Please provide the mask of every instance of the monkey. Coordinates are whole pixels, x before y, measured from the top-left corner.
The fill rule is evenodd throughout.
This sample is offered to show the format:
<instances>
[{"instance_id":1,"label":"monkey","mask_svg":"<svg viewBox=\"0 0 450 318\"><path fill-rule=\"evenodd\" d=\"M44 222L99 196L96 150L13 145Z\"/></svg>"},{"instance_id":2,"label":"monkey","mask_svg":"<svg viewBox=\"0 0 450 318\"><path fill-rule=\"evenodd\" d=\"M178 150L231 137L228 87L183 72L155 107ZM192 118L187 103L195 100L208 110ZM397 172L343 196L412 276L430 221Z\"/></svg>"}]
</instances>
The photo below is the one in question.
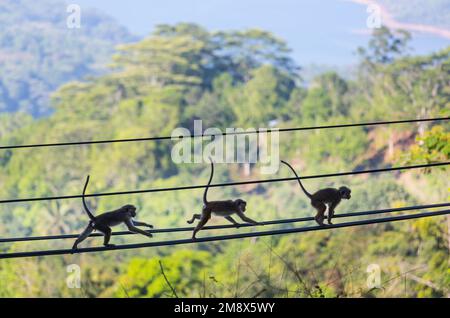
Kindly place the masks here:
<instances>
[{"instance_id":1,"label":"monkey","mask_svg":"<svg viewBox=\"0 0 450 318\"><path fill-rule=\"evenodd\" d=\"M214 173L214 164L211 158L209 158L211 165L211 172L209 180L206 188L203 195L203 201L204 205L201 214L194 214L191 219L186 222L191 225L194 221L194 220L199 219L199 222L195 228L193 232L192 239L195 240L197 232L201 230L204 227L211 217L211 214L224 217L228 221L230 222L238 228L241 225L233 219L231 215L236 214L242 220L248 223L255 225L262 225L261 223L253 220L245 215L246 208L247 202L241 199L232 200L214 201L207 201L207 193L213 177Z\"/></svg>"},{"instance_id":2,"label":"monkey","mask_svg":"<svg viewBox=\"0 0 450 318\"><path fill-rule=\"evenodd\" d=\"M152 238L152 234L138 228L135 226L145 226L153 229L152 225L132 219L136 216L136 207L132 205L128 204L116 210L104 213L97 216L94 216L88 207L85 200L85 192L90 178L88 174L83 191L82 200L86 214L89 216L90 220L89 224L76 240L72 248L73 250L77 249L78 244L85 240L93 231L97 230L104 234L104 241L103 245L106 247L112 247L116 245L112 244L109 244L112 232L111 227L124 223L131 232L141 234Z\"/></svg>"},{"instance_id":3,"label":"monkey","mask_svg":"<svg viewBox=\"0 0 450 318\"><path fill-rule=\"evenodd\" d=\"M342 186L338 189L334 188L327 188L319 190L313 194L310 194L305 188L301 182L299 177L296 172L290 164L282 160L280 161L288 166L293 172L297 178L299 184L301 188L305 194L311 201L311 205L317 210L317 214L314 218L317 223L321 226L325 226L323 222L325 218L324 214L328 205L328 212L327 216L328 224L332 224L331 221L335 213L335 209L342 199L347 199L347 200L351 198L351 191L347 186Z\"/></svg>"}]
</instances>

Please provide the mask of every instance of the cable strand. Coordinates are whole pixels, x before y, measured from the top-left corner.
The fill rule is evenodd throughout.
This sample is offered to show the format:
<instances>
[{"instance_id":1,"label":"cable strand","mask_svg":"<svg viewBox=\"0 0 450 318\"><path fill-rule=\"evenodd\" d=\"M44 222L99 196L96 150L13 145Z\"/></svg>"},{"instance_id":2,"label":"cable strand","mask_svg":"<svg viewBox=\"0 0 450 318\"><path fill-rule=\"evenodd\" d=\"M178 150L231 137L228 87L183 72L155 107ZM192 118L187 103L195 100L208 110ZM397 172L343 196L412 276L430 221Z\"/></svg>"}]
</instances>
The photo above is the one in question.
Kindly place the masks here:
<instances>
[{"instance_id":1,"label":"cable strand","mask_svg":"<svg viewBox=\"0 0 450 318\"><path fill-rule=\"evenodd\" d=\"M308 179L325 178L342 176L364 174L378 173L382 172L415 169L443 166L449 165L450 162L440 162L438 163L434 163L408 166L394 167L375 169L324 174L305 176L300 177L301 180ZM187 186L160 188L136 190L100 193L86 194L85 197L96 197L109 196L124 195L148 193L174 191L189 190L205 188L208 185L192 185ZM235 182L211 184L209 188L218 187L237 186L242 185L280 182L297 181L297 177L290 177L288 178L277 178L261 180L255 180ZM62 200L82 198L84 196L76 194L78 195L53 196L28 198L0 200L0 204L27 202L43 201Z\"/></svg>"},{"instance_id":2,"label":"cable strand","mask_svg":"<svg viewBox=\"0 0 450 318\"><path fill-rule=\"evenodd\" d=\"M342 218L364 216L381 214L386 213L399 212L415 210L445 207L450 206L450 202L445 203L441 203L425 205L420 205L397 208L390 208L378 210L362 211L338 214L334 215L334 218ZM62 235L32 236L33 237L22 237L0 238L0 243L24 242L27 241L41 241L65 239L73 239L78 237L78 234L64 234ZM255 225L246 223L240 224L240 228L248 227L252 227L266 225L273 225L293 223L314 221L314 217L303 217L299 218L294 218L266 221L260 222L262 225ZM161 233L188 232L194 230L194 227L179 227L177 228L168 228L145 230L146 232L154 234ZM236 228L236 226L229 224L224 224L222 225L206 226L201 230L209 230L232 229ZM128 231L121 231L117 232L113 232L111 236L135 235L135 233ZM103 234L98 233L94 233L88 236L91 237L103 237Z\"/></svg>"},{"instance_id":3,"label":"cable strand","mask_svg":"<svg viewBox=\"0 0 450 318\"><path fill-rule=\"evenodd\" d=\"M230 235L214 236L198 238L194 240L190 239L171 240L167 241L140 243L120 245L109 247L96 247L80 248L75 250L69 249L42 250L38 251L22 252L4 253L0 254L0 259L5 259L31 257L48 256L56 255L77 254L95 252L100 252L116 250L124 250L141 248L156 247L180 245L196 243L200 243L257 237L298 233L326 230L366 225L409 220L427 217L441 216L450 214L450 209L431 212L425 212L414 214L365 220L348 222L323 226L315 226L275 230L255 232L240 233Z\"/></svg>"},{"instance_id":4,"label":"cable strand","mask_svg":"<svg viewBox=\"0 0 450 318\"><path fill-rule=\"evenodd\" d=\"M244 131L224 132L220 134L207 134L183 136L167 136L147 137L123 139L111 139L101 140L85 141L63 142L29 144L2 146L0 146L0 150L13 149L34 148L71 146L100 144L117 143L140 142L148 141L171 140L175 140L185 138L195 138L212 137L232 135L241 135L277 132L287 132L313 130L330 129L367 126L398 124L436 121L446 121L450 119L450 117L438 117L436 118L412 119L403 120L387 121L369 122L348 124L328 125L301 127L279 128L261 129L253 131Z\"/></svg>"}]
</instances>

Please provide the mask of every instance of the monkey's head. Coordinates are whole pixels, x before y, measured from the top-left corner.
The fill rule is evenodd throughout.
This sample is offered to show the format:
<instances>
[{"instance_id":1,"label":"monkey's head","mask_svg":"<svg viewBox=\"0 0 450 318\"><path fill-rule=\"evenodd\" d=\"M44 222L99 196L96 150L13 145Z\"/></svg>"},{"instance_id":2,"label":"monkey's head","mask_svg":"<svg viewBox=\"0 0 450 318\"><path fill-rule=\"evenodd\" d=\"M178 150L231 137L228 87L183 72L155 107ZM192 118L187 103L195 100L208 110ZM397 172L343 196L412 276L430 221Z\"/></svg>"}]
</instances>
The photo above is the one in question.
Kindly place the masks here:
<instances>
[{"instance_id":1,"label":"monkey's head","mask_svg":"<svg viewBox=\"0 0 450 318\"><path fill-rule=\"evenodd\" d=\"M235 203L243 212L246 211L246 203L247 205L246 201L245 201L241 199L237 199L236 201L235 199Z\"/></svg>"},{"instance_id":2,"label":"monkey's head","mask_svg":"<svg viewBox=\"0 0 450 318\"><path fill-rule=\"evenodd\" d=\"M340 190L338 190L341 196L341 198L346 199L350 199L351 197L351 190L347 187L343 186L338 189Z\"/></svg>"},{"instance_id":3,"label":"monkey's head","mask_svg":"<svg viewBox=\"0 0 450 318\"><path fill-rule=\"evenodd\" d=\"M132 217L136 217L136 207L132 205L127 204L122 207L122 209L128 212Z\"/></svg>"}]
</instances>

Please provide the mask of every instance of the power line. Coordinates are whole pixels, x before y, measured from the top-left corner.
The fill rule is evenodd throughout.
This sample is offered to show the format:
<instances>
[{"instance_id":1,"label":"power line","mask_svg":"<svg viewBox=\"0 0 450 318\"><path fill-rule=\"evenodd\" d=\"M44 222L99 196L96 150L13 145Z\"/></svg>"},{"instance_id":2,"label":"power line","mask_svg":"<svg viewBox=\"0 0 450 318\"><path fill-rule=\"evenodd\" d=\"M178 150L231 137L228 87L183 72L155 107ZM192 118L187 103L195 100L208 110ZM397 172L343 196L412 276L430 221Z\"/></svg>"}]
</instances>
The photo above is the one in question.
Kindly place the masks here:
<instances>
[{"instance_id":1,"label":"power line","mask_svg":"<svg viewBox=\"0 0 450 318\"><path fill-rule=\"evenodd\" d=\"M351 175L366 174L402 170L426 168L449 165L450 162L441 162L439 163L433 163L417 165L394 167L375 169L325 174L305 176L300 177L301 180L307 179L324 178ZM176 191L206 188L207 185L191 185L189 186L173 187L149 189L101 193L87 194L84 197L93 197L110 196L149 193L158 192ZM25 202L40 201L62 200L82 198L84 195L67 195L63 196L54 196L40 197L16 199L12 199L0 200L0 204ZM297 177L292 177L288 178L277 178L262 180L255 180L225 183L211 184L210 187L222 187L255 184L278 182L297 181Z\"/></svg>"},{"instance_id":2,"label":"power line","mask_svg":"<svg viewBox=\"0 0 450 318\"><path fill-rule=\"evenodd\" d=\"M363 216L373 215L387 213L408 211L444 207L450 206L450 202L443 203L424 205L420 205L397 208L392 208L377 210L363 211L346 213L334 215L334 218L341 218ZM78 234L66 234L64 235L52 235L42 236L22 237L0 238L0 243L22 242L29 241L42 241L64 239L73 239L78 237ZM263 225L272 225L294 223L301 222L314 221L314 217L304 217L300 218L295 218L275 220L259 222ZM179 227L177 228L167 228L146 230L146 232L153 233L162 233L185 232L193 231L195 227ZM206 226L202 230L233 229L237 227L229 223L224 225ZM135 233L128 231L112 232L112 236L134 235ZM260 226L246 223L244 224L240 224L240 228ZM99 233L94 233L88 236L91 237L103 237L103 234Z\"/></svg>"},{"instance_id":3,"label":"power line","mask_svg":"<svg viewBox=\"0 0 450 318\"><path fill-rule=\"evenodd\" d=\"M76 250L68 249L44 250L38 251L22 252L4 253L0 254L0 259L32 257L58 255L75 254L94 252L99 252L115 250L121 250L141 248L154 247L170 246L186 244L199 243L256 237L297 233L325 230L358 226L415 219L427 217L440 216L450 214L450 209L432 212L426 212L414 214L392 217L388 217L369 220L356 221L330 225L324 226L315 226L276 230L255 232L241 233L230 235L215 236L198 238L196 240L188 239L173 240L165 241L144 243L130 244L108 247L95 247L81 248Z\"/></svg>"},{"instance_id":4,"label":"power line","mask_svg":"<svg viewBox=\"0 0 450 318\"><path fill-rule=\"evenodd\" d=\"M148 141L171 140L186 138L198 138L218 136L258 134L276 132L286 132L310 130L329 129L366 126L397 124L422 122L439 121L445 121L450 119L450 117L440 117L436 118L414 119L403 120L387 121L371 122L347 124L329 125L315 126L301 127L261 129L247 132L243 131L225 132L218 134L206 134L186 136L166 136L148 137L124 139L114 139L85 141L63 142L48 143L30 144L4 146L0 146L0 150L11 149L29 148L52 147L99 144L116 143L139 142Z\"/></svg>"}]
</instances>

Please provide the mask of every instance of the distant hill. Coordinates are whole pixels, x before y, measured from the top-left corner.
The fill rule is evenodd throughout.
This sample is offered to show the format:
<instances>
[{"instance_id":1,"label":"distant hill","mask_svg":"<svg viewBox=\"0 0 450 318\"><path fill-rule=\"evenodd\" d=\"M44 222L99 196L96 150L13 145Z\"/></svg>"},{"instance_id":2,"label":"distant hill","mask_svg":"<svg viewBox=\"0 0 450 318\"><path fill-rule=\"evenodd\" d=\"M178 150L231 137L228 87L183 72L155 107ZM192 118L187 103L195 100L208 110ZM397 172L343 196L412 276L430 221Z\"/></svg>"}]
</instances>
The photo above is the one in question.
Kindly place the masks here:
<instances>
[{"instance_id":1,"label":"distant hill","mask_svg":"<svg viewBox=\"0 0 450 318\"><path fill-rule=\"evenodd\" d=\"M0 112L13 112L21 110L36 116L48 114L51 110L49 103L49 94L61 84L66 82L101 73L105 65L109 60L114 48L118 44L134 40L133 36L122 26L110 17L97 11L82 8L81 17L81 29L69 29L65 23L69 13L66 12L67 4L58 0L44 0L39 2L31 0L0 0Z\"/></svg>"}]
</instances>

